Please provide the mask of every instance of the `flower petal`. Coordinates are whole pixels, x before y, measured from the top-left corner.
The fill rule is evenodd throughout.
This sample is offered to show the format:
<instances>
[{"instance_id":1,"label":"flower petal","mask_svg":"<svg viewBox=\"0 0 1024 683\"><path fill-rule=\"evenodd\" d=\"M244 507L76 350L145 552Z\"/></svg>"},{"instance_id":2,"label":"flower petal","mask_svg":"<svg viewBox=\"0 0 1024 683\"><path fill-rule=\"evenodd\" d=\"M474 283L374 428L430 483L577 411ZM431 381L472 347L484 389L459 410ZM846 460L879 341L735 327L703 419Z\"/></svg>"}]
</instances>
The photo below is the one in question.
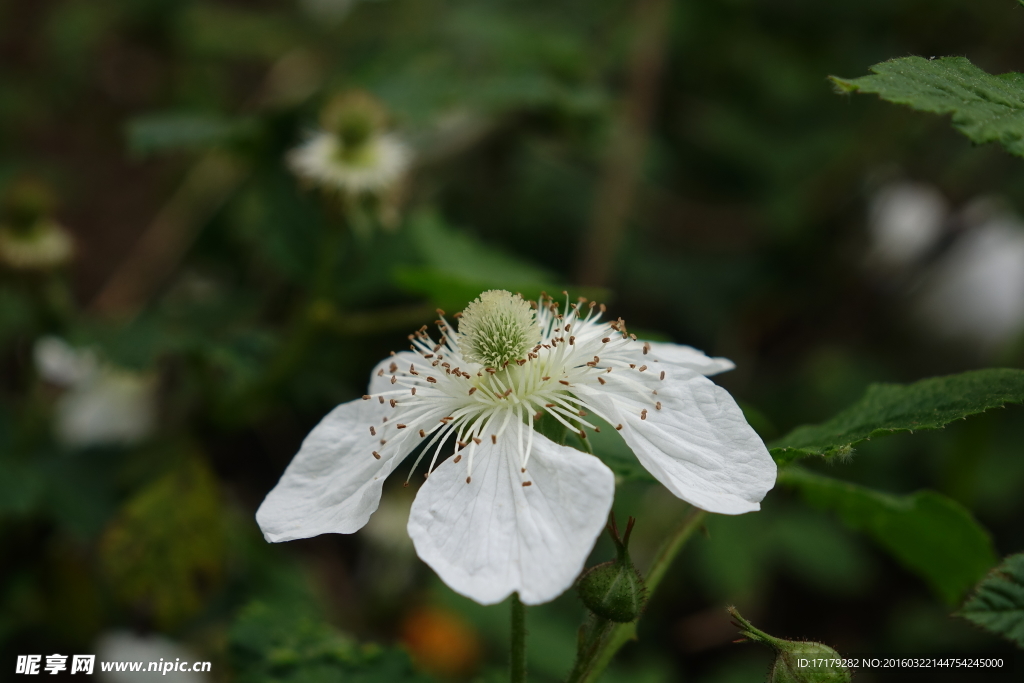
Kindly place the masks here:
<instances>
[{"instance_id":1,"label":"flower petal","mask_svg":"<svg viewBox=\"0 0 1024 683\"><path fill-rule=\"evenodd\" d=\"M325 533L352 533L363 527L378 505L384 480L416 444L399 432L402 443L390 444L388 450L381 449L378 438L370 433L369 427L380 422L390 406L359 399L337 406L310 433L275 487L266 497L256 514L257 521L269 543L310 537ZM373 458L372 452L376 449L385 451L380 459Z\"/></svg>"},{"instance_id":2,"label":"flower petal","mask_svg":"<svg viewBox=\"0 0 1024 683\"><path fill-rule=\"evenodd\" d=\"M613 425L621 422L623 438L647 470L677 496L704 510L724 514L739 514L760 509L759 503L776 482L776 466L759 436L752 429L729 393L694 371L668 370L664 381L659 380L659 373L632 373L629 378L652 390L649 401L623 383L610 381L600 389L579 386L591 406L607 415Z\"/></svg>"},{"instance_id":3,"label":"flower petal","mask_svg":"<svg viewBox=\"0 0 1024 683\"><path fill-rule=\"evenodd\" d=\"M701 351L689 346L669 343L651 342L645 342L651 346L647 357L654 361L676 366L694 371L706 376L713 375L735 369L735 364L727 358L717 357L713 358L708 356Z\"/></svg>"},{"instance_id":4,"label":"flower petal","mask_svg":"<svg viewBox=\"0 0 1024 683\"><path fill-rule=\"evenodd\" d=\"M521 473L515 437L509 429L495 446L485 441L475 450L471 484L466 482L466 460L456 464L450 457L431 473L413 503L408 529L418 554L454 590L482 604L496 604L517 590L524 604L537 604L550 601L570 587L582 569L598 535L604 527L614 496L614 474L597 458L558 444L536 433L527 471Z\"/></svg>"}]
</instances>

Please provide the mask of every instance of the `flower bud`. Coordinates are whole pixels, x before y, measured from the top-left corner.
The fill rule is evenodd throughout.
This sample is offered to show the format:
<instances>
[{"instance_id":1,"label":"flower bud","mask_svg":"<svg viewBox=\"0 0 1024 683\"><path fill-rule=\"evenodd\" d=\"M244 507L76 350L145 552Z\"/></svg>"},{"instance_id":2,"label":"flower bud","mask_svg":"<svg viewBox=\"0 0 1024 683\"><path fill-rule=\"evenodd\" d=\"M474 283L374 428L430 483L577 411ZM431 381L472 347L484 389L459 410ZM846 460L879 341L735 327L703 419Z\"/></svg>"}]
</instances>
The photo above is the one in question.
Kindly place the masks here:
<instances>
[{"instance_id":1,"label":"flower bud","mask_svg":"<svg viewBox=\"0 0 1024 683\"><path fill-rule=\"evenodd\" d=\"M777 655L768 675L767 683L850 683L851 675L847 667L842 664L842 656L833 649L821 643L809 641L792 641L776 638L757 629L739 614L735 607L730 607L729 612L733 617L743 636L752 640L764 643L773 648Z\"/></svg>"},{"instance_id":2,"label":"flower bud","mask_svg":"<svg viewBox=\"0 0 1024 683\"><path fill-rule=\"evenodd\" d=\"M620 540L613 514L609 524L609 530L616 547L617 559L589 568L579 579L577 587L580 596L586 607L597 616L618 623L626 623L635 620L641 613L646 601L646 589L639 573L630 560L627 547L630 534L636 520L630 517L624 537Z\"/></svg>"}]
</instances>

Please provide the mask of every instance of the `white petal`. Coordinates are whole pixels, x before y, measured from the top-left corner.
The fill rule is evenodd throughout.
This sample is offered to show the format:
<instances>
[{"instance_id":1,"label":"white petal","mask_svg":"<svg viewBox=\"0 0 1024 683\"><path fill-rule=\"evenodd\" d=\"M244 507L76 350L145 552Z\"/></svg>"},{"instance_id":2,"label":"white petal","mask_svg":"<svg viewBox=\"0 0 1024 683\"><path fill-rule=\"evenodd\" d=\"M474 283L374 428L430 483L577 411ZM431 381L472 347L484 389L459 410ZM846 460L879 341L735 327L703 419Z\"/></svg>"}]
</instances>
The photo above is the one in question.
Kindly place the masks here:
<instances>
[{"instance_id":1,"label":"white petal","mask_svg":"<svg viewBox=\"0 0 1024 683\"><path fill-rule=\"evenodd\" d=\"M538 434L534 435L533 449L526 474L520 471L515 437L509 429L494 447L487 440L476 449L471 483L466 484L466 458L457 464L450 457L432 472L413 502L408 528L418 554L454 590L482 604L496 604L517 590L524 604L537 604L550 601L570 587L582 569L598 535L604 528L614 495L614 474L597 458L557 444Z\"/></svg>"},{"instance_id":2,"label":"white petal","mask_svg":"<svg viewBox=\"0 0 1024 683\"><path fill-rule=\"evenodd\" d=\"M363 527L378 505L384 480L415 444L401 432L395 438L403 441L381 448L378 436L370 435L369 426L379 423L390 407L371 400L358 399L338 406L311 431L274 489L269 493L257 512L256 519L268 542L278 542L310 537L325 533L352 533ZM378 461L372 454L375 449L383 455Z\"/></svg>"},{"instance_id":3,"label":"white petal","mask_svg":"<svg viewBox=\"0 0 1024 683\"><path fill-rule=\"evenodd\" d=\"M408 372L410 366L415 365L418 371L428 367L428 362L420 355L411 351L402 351L381 361L372 369L368 390L368 394L376 394L398 388L392 385L390 381L394 373L389 368L394 364L402 371ZM411 377L404 377L404 381L411 381ZM418 380L416 384L422 384Z\"/></svg>"},{"instance_id":4,"label":"white petal","mask_svg":"<svg viewBox=\"0 0 1024 683\"><path fill-rule=\"evenodd\" d=\"M689 346L669 343L647 342L651 346L650 351L644 359L647 362L658 362L676 366L695 371L705 376L709 376L734 369L735 365L731 360L720 357L711 358L701 351Z\"/></svg>"},{"instance_id":5,"label":"white petal","mask_svg":"<svg viewBox=\"0 0 1024 683\"><path fill-rule=\"evenodd\" d=\"M663 382L650 372L630 374L630 378L659 393L650 395L650 403L618 382L610 381L600 389L580 387L590 404L607 415L612 422L623 424L621 435L647 470L677 496L704 510L724 514L739 514L760 509L759 503L776 482L776 466L760 438L746 421L739 407L729 393L695 372L669 369ZM655 408L655 401L660 401L661 410ZM646 408L646 420L640 417Z\"/></svg>"}]
</instances>

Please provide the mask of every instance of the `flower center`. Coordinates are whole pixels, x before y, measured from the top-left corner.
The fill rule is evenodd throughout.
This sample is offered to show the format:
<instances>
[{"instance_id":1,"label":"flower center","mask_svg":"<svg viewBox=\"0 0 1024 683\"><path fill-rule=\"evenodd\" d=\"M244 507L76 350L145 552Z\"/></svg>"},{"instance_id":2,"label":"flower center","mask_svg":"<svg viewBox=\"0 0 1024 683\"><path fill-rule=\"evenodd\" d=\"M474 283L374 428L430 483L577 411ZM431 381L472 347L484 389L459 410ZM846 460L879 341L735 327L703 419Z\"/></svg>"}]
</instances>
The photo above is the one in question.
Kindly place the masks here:
<instances>
[{"instance_id":1,"label":"flower center","mask_svg":"<svg viewBox=\"0 0 1024 683\"><path fill-rule=\"evenodd\" d=\"M523 359L529 350L541 340L541 331L533 309L520 295L501 290L491 290L482 294L466 308L459 323L458 342L464 358L487 368L500 369L517 360Z\"/></svg>"}]
</instances>

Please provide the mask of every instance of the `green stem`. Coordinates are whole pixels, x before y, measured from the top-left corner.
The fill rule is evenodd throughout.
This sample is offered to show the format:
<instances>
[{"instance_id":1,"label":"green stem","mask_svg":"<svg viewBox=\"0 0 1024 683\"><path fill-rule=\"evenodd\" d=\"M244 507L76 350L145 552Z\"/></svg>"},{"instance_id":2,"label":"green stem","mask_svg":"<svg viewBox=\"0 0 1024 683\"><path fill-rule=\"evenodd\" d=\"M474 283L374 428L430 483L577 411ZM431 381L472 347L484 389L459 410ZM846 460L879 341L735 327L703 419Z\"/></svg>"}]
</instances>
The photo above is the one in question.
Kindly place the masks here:
<instances>
[{"instance_id":1,"label":"green stem","mask_svg":"<svg viewBox=\"0 0 1024 683\"><path fill-rule=\"evenodd\" d=\"M594 667L599 658L601 651L601 643L615 626L610 620L595 615L582 630L575 665L568 678L566 683L577 683L585 678Z\"/></svg>"},{"instance_id":2,"label":"green stem","mask_svg":"<svg viewBox=\"0 0 1024 683\"><path fill-rule=\"evenodd\" d=\"M510 659L510 683L526 683L526 645L525 608L517 593L513 593L511 600L511 636Z\"/></svg>"},{"instance_id":3,"label":"green stem","mask_svg":"<svg viewBox=\"0 0 1024 683\"><path fill-rule=\"evenodd\" d=\"M566 683L594 683L605 670L612 658L625 643L636 638L636 621L625 623L615 624L604 630L592 651L581 645L576 664ZM707 513L694 507L659 549L646 575L645 582L649 597L653 594L676 557L689 539L702 524Z\"/></svg>"}]
</instances>

